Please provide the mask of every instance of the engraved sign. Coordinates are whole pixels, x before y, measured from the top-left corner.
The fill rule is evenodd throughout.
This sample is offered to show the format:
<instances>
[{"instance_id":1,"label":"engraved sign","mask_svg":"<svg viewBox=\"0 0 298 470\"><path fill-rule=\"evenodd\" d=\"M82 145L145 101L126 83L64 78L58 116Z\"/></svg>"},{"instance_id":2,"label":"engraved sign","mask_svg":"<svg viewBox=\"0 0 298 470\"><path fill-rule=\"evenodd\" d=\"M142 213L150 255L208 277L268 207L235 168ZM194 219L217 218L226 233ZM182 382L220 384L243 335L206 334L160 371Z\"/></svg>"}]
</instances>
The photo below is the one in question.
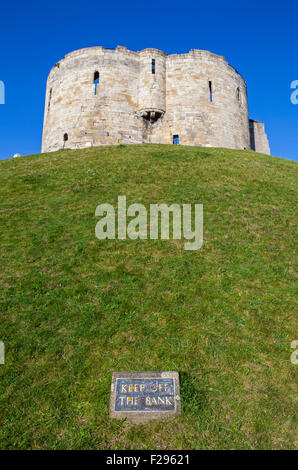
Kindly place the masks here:
<instances>
[{"instance_id":1,"label":"engraved sign","mask_svg":"<svg viewBox=\"0 0 298 470\"><path fill-rule=\"evenodd\" d=\"M113 374L111 393L110 415L115 418L126 418L133 422L142 422L158 418L168 417L180 413L179 376L177 372L117 372Z\"/></svg>"},{"instance_id":2,"label":"engraved sign","mask_svg":"<svg viewBox=\"0 0 298 470\"><path fill-rule=\"evenodd\" d=\"M175 407L174 384L174 378L168 379L136 379L132 378L131 380L123 379L117 379L117 391L115 407L115 411L142 411L165 410L173 410Z\"/></svg>"}]
</instances>

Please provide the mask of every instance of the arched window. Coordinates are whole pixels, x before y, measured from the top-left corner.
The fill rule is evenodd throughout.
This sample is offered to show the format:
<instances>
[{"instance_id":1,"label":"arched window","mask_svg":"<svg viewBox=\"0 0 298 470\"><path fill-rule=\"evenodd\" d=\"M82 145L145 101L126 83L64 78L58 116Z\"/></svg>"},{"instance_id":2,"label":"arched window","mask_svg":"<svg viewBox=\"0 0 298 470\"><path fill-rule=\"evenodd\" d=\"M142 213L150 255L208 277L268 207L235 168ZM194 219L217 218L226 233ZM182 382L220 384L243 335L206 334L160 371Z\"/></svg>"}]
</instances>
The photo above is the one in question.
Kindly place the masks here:
<instances>
[{"instance_id":1,"label":"arched window","mask_svg":"<svg viewBox=\"0 0 298 470\"><path fill-rule=\"evenodd\" d=\"M97 86L99 83L99 72L97 71L94 72L94 76L95 92L95 96L97 92Z\"/></svg>"}]
</instances>

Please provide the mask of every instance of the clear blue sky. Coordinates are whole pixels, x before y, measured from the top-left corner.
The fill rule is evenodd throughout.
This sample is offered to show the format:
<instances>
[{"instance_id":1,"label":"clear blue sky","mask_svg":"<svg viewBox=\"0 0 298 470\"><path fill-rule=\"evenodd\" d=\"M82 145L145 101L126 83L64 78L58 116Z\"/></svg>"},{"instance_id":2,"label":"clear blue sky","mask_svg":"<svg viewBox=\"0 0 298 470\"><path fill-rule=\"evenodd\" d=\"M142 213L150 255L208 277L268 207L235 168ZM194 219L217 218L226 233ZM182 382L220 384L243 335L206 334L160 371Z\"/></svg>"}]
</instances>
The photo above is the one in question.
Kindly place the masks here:
<instances>
[{"instance_id":1,"label":"clear blue sky","mask_svg":"<svg viewBox=\"0 0 298 470\"><path fill-rule=\"evenodd\" d=\"M85 47L101 45L107 48L123 45L132 50L139 50L150 47L158 48L169 54L187 52L191 49L205 49L224 56L246 79L248 87L249 109L251 118L265 122L273 155L298 161L298 106L290 102L290 83L298 78L298 2L293 0L280 2L263 0L238 1L174 0L131 1L127 0L106 2L85 0L64 1L17 1L1 2L0 51L0 79L6 85L6 105L0 105L0 158L10 158L14 153L29 154L40 152L46 79L51 67L68 52Z\"/></svg>"}]
</instances>

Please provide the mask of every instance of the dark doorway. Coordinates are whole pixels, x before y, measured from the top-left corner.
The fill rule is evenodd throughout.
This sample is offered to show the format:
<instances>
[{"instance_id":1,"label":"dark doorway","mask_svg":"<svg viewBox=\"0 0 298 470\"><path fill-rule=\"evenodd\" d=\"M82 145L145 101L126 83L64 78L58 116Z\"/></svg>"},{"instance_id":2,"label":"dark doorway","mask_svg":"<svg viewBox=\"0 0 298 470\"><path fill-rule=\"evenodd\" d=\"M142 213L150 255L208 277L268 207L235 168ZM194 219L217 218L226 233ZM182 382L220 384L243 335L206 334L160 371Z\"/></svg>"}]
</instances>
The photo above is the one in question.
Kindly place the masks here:
<instances>
[{"instance_id":1,"label":"dark doorway","mask_svg":"<svg viewBox=\"0 0 298 470\"><path fill-rule=\"evenodd\" d=\"M65 144L68 140L68 134L66 133L64 133L63 138L63 150L65 146Z\"/></svg>"}]
</instances>

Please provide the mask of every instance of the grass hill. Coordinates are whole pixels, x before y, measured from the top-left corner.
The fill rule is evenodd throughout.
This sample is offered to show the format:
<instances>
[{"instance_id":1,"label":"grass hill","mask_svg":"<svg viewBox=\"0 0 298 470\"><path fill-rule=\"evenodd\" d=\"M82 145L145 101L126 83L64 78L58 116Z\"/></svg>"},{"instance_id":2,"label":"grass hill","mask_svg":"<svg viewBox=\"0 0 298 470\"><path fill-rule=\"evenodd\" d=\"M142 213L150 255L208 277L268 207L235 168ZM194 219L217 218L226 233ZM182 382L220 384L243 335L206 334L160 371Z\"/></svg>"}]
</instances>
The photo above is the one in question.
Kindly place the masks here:
<instances>
[{"instance_id":1,"label":"grass hill","mask_svg":"<svg viewBox=\"0 0 298 470\"><path fill-rule=\"evenodd\" d=\"M0 264L0 338L6 345L6 364L0 366L0 449L78 449L138 449L293 448L297 366L291 363L291 341L296 340L295 307L295 205L297 198L297 163L248 151L160 145L140 145L71 150L0 161ZM185 251L183 240L98 240L95 236L95 207L105 201L116 206L118 195L126 195L128 204L135 203L202 203L204 207L204 245L199 251ZM178 370L181 378L182 413L180 417L139 425L109 420L109 399L112 372L125 370Z\"/></svg>"}]
</instances>

